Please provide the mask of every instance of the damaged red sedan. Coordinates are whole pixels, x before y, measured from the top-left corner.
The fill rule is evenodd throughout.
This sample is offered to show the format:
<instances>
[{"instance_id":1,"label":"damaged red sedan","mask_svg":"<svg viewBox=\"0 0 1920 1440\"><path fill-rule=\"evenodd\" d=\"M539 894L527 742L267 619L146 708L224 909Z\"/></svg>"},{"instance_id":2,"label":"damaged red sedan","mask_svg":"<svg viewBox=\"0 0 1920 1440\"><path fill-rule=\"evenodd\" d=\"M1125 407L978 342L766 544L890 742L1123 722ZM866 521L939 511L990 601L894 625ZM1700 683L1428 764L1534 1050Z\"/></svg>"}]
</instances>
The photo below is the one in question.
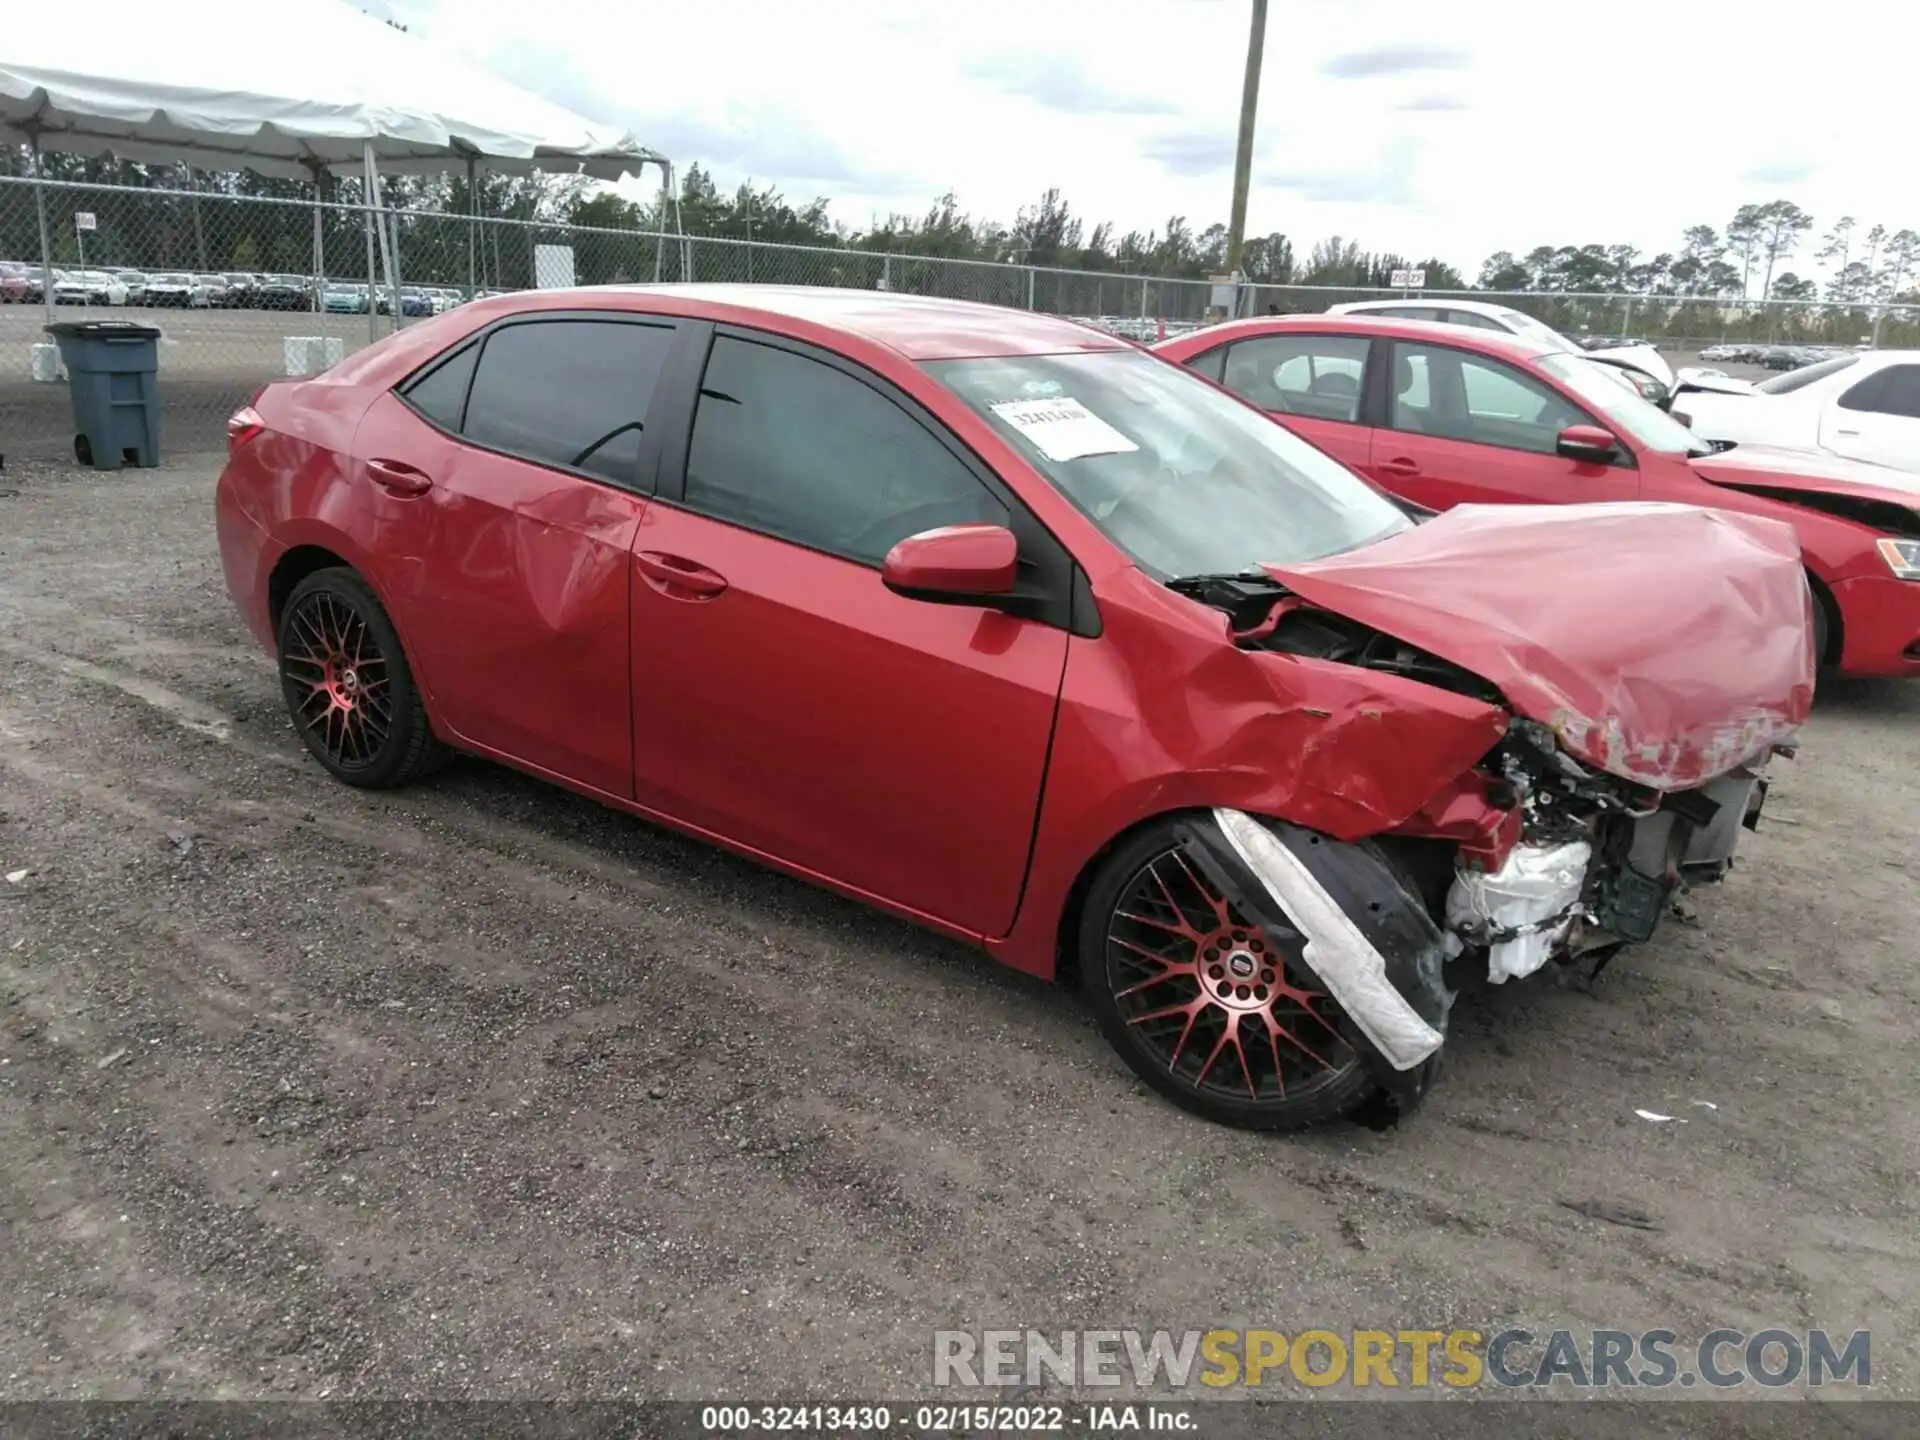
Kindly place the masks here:
<instances>
[{"instance_id":1,"label":"damaged red sedan","mask_svg":"<svg viewBox=\"0 0 1920 1440\"><path fill-rule=\"evenodd\" d=\"M1265 317L1219 325L1167 340L1154 350L1222 384L1394 494L1433 510L1464 503L1551 503L1660 499L1776 518L1795 529L1816 603L1814 618L1819 659L1838 674L1864 678L1920 677L1920 480L1902 471L1821 453L1701 440L1678 419L1688 401L1683 390L1670 416L1581 355L1560 353L1512 335L1465 328L1472 314L1440 308L1453 322L1340 315Z\"/></svg>"},{"instance_id":2,"label":"damaged red sedan","mask_svg":"<svg viewBox=\"0 0 1920 1440\"><path fill-rule=\"evenodd\" d=\"M454 749L493 758L978 945L1019 969L1080 984L1125 1063L1176 1103L1221 1122L1269 1129L1407 1108L1433 1080L1462 966L1504 979L1650 937L1677 888L1722 875L1812 697L1810 602L1793 533L1768 521L1680 506L1468 507L1425 521L1224 391L1123 341L1047 316L867 291L691 286L533 292L483 301L405 329L319 376L269 385L234 417L215 510L230 593L278 668L292 724L317 760L345 783L380 788L419 778Z\"/></svg>"}]
</instances>

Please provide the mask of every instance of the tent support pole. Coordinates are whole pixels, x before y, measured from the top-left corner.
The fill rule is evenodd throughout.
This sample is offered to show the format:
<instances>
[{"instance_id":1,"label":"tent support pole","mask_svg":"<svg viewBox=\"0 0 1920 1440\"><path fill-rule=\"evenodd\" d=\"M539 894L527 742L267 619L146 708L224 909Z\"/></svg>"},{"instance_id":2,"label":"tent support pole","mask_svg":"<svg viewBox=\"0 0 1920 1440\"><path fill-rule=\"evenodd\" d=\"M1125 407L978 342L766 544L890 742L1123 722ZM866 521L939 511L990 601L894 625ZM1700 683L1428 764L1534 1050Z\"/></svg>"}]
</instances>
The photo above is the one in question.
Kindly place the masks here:
<instances>
[{"instance_id":1,"label":"tent support pole","mask_svg":"<svg viewBox=\"0 0 1920 1440\"><path fill-rule=\"evenodd\" d=\"M363 189L366 193L363 211L363 221L366 249L366 264L369 332L369 344L379 339L377 323L376 246L374 235L374 215L370 188L363 177Z\"/></svg>"},{"instance_id":2,"label":"tent support pole","mask_svg":"<svg viewBox=\"0 0 1920 1440\"><path fill-rule=\"evenodd\" d=\"M51 324L54 320L54 285L51 261L51 250L44 184L44 160L40 149L38 132L36 128L29 133L34 169L34 189L40 248L45 322Z\"/></svg>"},{"instance_id":3,"label":"tent support pole","mask_svg":"<svg viewBox=\"0 0 1920 1440\"><path fill-rule=\"evenodd\" d=\"M397 331L401 317L401 303L396 279L394 259L383 206L380 180L373 143L368 141L363 152L371 220L378 239L382 272L390 293L391 318ZM370 315L374 317L373 332L377 334L377 300L370 284Z\"/></svg>"},{"instance_id":4,"label":"tent support pole","mask_svg":"<svg viewBox=\"0 0 1920 1440\"><path fill-rule=\"evenodd\" d=\"M469 199L469 226L467 234L468 282L468 300L473 299L477 293L477 233L479 226L479 203L476 185L477 158L469 154L466 164Z\"/></svg>"},{"instance_id":5,"label":"tent support pole","mask_svg":"<svg viewBox=\"0 0 1920 1440\"><path fill-rule=\"evenodd\" d=\"M315 314L324 314L325 271L323 205L325 171L315 162L310 164L315 196L313 216L313 263L314 281L312 307Z\"/></svg>"}]
</instances>

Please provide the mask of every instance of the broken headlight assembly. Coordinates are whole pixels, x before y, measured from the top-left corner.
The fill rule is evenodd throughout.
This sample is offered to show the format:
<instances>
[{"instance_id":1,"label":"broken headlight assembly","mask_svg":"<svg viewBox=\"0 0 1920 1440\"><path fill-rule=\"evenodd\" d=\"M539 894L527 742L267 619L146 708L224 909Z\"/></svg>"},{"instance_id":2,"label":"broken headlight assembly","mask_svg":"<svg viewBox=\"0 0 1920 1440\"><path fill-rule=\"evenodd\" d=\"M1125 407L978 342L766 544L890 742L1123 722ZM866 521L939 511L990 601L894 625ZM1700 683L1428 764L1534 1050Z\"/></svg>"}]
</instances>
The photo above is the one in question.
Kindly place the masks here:
<instances>
[{"instance_id":1,"label":"broken headlight assembly","mask_svg":"<svg viewBox=\"0 0 1920 1440\"><path fill-rule=\"evenodd\" d=\"M1881 538L1877 543L1878 552L1897 578L1905 580L1920 580L1920 539L1889 538Z\"/></svg>"}]
</instances>

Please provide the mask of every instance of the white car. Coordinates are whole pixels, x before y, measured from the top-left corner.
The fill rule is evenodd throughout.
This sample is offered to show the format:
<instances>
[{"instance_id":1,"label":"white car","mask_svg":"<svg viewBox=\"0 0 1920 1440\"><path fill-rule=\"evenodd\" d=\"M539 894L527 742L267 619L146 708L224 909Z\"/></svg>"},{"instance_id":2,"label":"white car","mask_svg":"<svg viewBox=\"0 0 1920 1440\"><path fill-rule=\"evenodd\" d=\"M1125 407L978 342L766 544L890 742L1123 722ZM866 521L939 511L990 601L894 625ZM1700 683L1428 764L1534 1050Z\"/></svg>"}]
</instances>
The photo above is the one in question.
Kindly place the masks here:
<instances>
[{"instance_id":1,"label":"white car","mask_svg":"<svg viewBox=\"0 0 1920 1440\"><path fill-rule=\"evenodd\" d=\"M1653 345L1643 342L1587 350L1526 313L1495 303L1445 297L1419 300L1377 300L1333 305L1328 314L1373 314L1400 319L1445 323L1513 334L1559 353L1582 355L1623 376L1642 397L1661 405L1676 393L1694 390L1748 392L1750 384L1710 371L1687 368L1677 373Z\"/></svg>"},{"instance_id":2,"label":"white car","mask_svg":"<svg viewBox=\"0 0 1920 1440\"><path fill-rule=\"evenodd\" d=\"M1682 398L1672 412L1704 440L1818 451L1920 473L1920 350L1884 350L1838 356L1762 381L1750 395L1693 393Z\"/></svg>"}]
</instances>

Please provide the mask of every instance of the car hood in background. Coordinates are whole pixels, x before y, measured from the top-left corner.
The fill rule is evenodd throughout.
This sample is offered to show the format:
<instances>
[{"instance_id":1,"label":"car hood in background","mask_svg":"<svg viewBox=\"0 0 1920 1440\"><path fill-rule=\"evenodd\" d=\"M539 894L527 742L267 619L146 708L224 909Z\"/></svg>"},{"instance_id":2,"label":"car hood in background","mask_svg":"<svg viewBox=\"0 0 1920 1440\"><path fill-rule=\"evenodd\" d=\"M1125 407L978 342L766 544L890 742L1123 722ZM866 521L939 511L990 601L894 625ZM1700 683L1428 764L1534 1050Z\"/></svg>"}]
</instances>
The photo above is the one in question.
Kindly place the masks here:
<instances>
[{"instance_id":1,"label":"car hood in background","mask_svg":"<svg viewBox=\"0 0 1920 1440\"><path fill-rule=\"evenodd\" d=\"M1675 380L1674 371L1657 349L1647 344L1620 345L1580 351L1590 358L1620 362L1645 372L1671 390Z\"/></svg>"},{"instance_id":2,"label":"car hood in background","mask_svg":"<svg viewBox=\"0 0 1920 1440\"><path fill-rule=\"evenodd\" d=\"M1698 394L1703 393L1746 395L1759 394L1755 382L1740 379L1708 367L1685 367L1676 372L1674 388L1684 393Z\"/></svg>"},{"instance_id":3,"label":"car hood in background","mask_svg":"<svg viewBox=\"0 0 1920 1440\"><path fill-rule=\"evenodd\" d=\"M1574 758L1660 792L1692 788L1743 764L1800 728L1810 708L1815 683L1810 600L1795 532L1782 522L1683 505L1611 503L1561 506L1464 505L1361 550L1287 567L1267 567L1267 572L1311 605L1359 621L1463 667L1496 685L1518 713L1551 727Z\"/></svg>"}]
</instances>

